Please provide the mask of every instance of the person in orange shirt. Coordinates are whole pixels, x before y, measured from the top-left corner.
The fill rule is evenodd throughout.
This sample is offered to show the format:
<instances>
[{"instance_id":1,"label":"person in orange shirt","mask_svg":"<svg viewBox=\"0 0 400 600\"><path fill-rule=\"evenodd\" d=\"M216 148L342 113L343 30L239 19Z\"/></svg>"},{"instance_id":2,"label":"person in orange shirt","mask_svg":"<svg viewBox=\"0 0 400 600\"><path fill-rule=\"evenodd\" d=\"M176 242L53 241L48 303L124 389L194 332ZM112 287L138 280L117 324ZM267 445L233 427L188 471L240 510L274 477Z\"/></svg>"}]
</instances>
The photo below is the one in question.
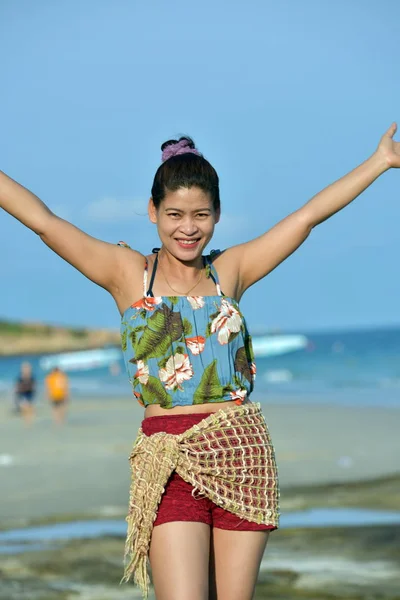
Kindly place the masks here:
<instances>
[{"instance_id":1,"label":"person in orange shirt","mask_svg":"<svg viewBox=\"0 0 400 600\"><path fill-rule=\"evenodd\" d=\"M66 407L69 396L69 383L67 375L55 366L45 379L45 383L47 396L52 406L53 418L55 424L59 426L64 424L66 419Z\"/></svg>"}]
</instances>

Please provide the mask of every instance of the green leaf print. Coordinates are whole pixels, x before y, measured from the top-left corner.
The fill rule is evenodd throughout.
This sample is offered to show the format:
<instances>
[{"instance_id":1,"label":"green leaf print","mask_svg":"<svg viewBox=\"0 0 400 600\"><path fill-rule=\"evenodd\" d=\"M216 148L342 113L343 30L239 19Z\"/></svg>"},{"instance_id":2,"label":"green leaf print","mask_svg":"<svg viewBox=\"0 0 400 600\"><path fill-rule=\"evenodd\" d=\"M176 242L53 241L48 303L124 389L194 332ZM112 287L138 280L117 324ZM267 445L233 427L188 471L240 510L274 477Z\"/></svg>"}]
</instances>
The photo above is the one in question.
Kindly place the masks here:
<instances>
[{"instance_id":1,"label":"green leaf print","mask_svg":"<svg viewBox=\"0 0 400 600\"><path fill-rule=\"evenodd\" d=\"M178 302L178 297L176 296L173 296L169 297L169 299L172 305L176 305Z\"/></svg>"},{"instance_id":2,"label":"green leaf print","mask_svg":"<svg viewBox=\"0 0 400 600\"><path fill-rule=\"evenodd\" d=\"M135 346L135 357L136 361L152 358L160 358L170 349L171 343L180 339L183 334L183 328L180 314L171 310L167 305L162 304L161 308L155 311L152 316L148 319L146 327L140 339Z\"/></svg>"},{"instance_id":3,"label":"green leaf print","mask_svg":"<svg viewBox=\"0 0 400 600\"><path fill-rule=\"evenodd\" d=\"M223 387L223 396L227 395L227 393L236 391L235 390L235 388L230 384L229 384Z\"/></svg>"},{"instance_id":4,"label":"green leaf print","mask_svg":"<svg viewBox=\"0 0 400 600\"><path fill-rule=\"evenodd\" d=\"M192 333L193 328L191 322L186 318L183 319L183 324L184 336L186 337L190 337Z\"/></svg>"},{"instance_id":5,"label":"green leaf print","mask_svg":"<svg viewBox=\"0 0 400 600\"><path fill-rule=\"evenodd\" d=\"M251 383L252 378L248 361L247 353L246 352L246 348L243 346L237 350L235 358L234 367L235 365L235 370L245 377Z\"/></svg>"},{"instance_id":6,"label":"green leaf print","mask_svg":"<svg viewBox=\"0 0 400 600\"><path fill-rule=\"evenodd\" d=\"M167 354L167 355L160 359L157 363L159 369L164 368L166 367L166 363L167 363L169 359L172 355Z\"/></svg>"},{"instance_id":7,"label":"green leaf print","mask_svg":"<svg viewBox=\"0 0 400 600\"><path fill-rule=\"evenodd\" d=\"M130 342L133 347L135 347L137 338L137 333L136 328L132 329L131 329L128 335ZM132 362L131 360L130 362Z\"/></svg>"},{"instance_id":8,"label":"green leaf print","mask_svg":"<svg viewBox=\"0 0 400 600\"><path fill-rule=\"evenodd\" d=\"M215 398L222 397L223 389L220 382L217 371L217 359L216 359L206 367L203 374L200 382L193 396L193 404L202 404L209 401L210 398L214 399Z\"/></svg>"},{"instance_id":9,"label":"green leaf print","mask_svg":"<svg viewBox=\"0 0 400 600\"><path fill-rule=\"evenodd\" d=\"M219 314L218 310L217 312L210 315L209 318L210 319L207 325L206 330L206 338L210 337L212 334L211 329L212 323L214 320Z\"/></svg>"},{"instance_id":10,"label":"green leaf print","mask_svg":"<svg viewBox=\"0 0 400 600\"><path fill-rule=\"evenodd\" d=\"M255 360L254 352L252 343L252 339L249 333L246 337L245 340L245 344L249 360L250 363L253 363Z\"/></svg>"},{"instance_id":11,"label":"green leaf print","mask_svg":"<svg viewBox=\"0 0 400 600\"><path fill-rule=\"evenodd\" d=\"M234 374L233 380L236 387L236 389L243 389L245 387L243 383L240 378L235 375Z\"/></svg>"},{"instance_id":12,"label":"green leaf print","mask_svg":"<svg viewBox=\"0 0 400 600\"><path fill-rule=\"evenodd\" d=\"M125 328L121 336L121 344L122 350L124 353L127 349L127 332Z\"/></svg>"},{"instance_id":13,"label":"green leaf print","mask_svg":"<svg viewBox=\"0 0 400 600\"><path fill-rule=\"evenodd\" d=\"M153 376L149 376L147 384L142 386L142 398L145 404L158 404L165 408L170 408L172 405L172 397L167 393L162 384L157 378Z\"/></svg>"},{"instance_id":14,"label":"green leaf print","mask_svg":"<svg viewBox=\"0 0 400 600\"><path fill-rule=\"evenodd\" d=\"M237 332L232 332L230 333L228 343L232 342L237 336L241 335L241 331Z\"/></svg>"},{"instance_id":15,"label":"green leaf print","mask_svg":"<svg viewBox=\"0 0 400 600\"><path fill-rule=\"evenodd\" d=\"M138 334L145 330L146 326L142 325L132 328L131 326L130 329L128 336L130 340L131 344L135 351L136 351L136 346L138 338ZM136 359L131 359L130 362L136 362Z\"/></svg>"}]
</instances>

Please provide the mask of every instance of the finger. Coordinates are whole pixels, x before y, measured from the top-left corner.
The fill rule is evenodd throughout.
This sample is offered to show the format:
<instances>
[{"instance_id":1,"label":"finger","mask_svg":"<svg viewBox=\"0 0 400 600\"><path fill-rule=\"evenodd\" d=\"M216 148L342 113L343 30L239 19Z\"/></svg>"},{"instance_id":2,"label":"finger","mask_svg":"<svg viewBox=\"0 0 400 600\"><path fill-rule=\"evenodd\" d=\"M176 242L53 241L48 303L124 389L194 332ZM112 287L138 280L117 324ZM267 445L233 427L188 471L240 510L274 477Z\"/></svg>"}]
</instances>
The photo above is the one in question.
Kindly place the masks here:
<instances>
[{"instance_id":1,"label":"finger","mask_svg":"<svg viewBox=\"0 0 400 600\"><path fill-rule=\"evenodd\" d=\"M390 137L392 139L397 130L397 126L396 122L393 122L391 126L389 128L384 135Z\"/></svg>"}]
</instances>

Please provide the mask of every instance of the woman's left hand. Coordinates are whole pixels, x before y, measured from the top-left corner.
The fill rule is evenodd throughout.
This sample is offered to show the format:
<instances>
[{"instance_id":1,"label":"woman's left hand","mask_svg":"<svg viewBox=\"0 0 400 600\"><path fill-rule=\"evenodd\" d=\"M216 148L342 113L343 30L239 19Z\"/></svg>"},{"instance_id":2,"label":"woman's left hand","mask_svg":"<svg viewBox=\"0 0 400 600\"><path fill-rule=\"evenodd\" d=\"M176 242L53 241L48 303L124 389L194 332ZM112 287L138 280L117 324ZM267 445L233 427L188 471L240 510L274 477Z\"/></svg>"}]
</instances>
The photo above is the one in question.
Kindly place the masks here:
<instances>
[{"instance_id":1,"label":"woman's left hand","mask_svg":"<svg viewBox=\"0 0 400 600\"><path fill-rule=\"evenodd\" d=\"M387 164L388 168L400 168L400 142L393 141L393 137L397 130L397 124L393 123L387 131L382 137L379 144L376 152L382 156Z\"/></svg>"}]
</instances>

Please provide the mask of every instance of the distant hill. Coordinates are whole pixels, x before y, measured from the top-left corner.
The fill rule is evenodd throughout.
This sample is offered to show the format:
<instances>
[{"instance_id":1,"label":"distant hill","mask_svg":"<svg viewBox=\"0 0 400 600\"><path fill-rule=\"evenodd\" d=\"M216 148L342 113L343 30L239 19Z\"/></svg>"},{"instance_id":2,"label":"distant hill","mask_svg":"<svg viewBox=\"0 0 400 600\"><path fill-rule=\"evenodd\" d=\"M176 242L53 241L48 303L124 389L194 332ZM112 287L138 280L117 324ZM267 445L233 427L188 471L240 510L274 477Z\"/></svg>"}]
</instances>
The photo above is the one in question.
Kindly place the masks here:
<instances>
[{"instance_id":1,"label":"distant hill","mask_svg":"<svg viewBox=\"0 0 400 600\"><path fill-rule=\"evenodd\" d=\"M105 329L70 328L39 323L23 323L0 320L0 355L36 354L41 353L94 348L120 344L119 332Z\"/></svg>"}]
</instances>

